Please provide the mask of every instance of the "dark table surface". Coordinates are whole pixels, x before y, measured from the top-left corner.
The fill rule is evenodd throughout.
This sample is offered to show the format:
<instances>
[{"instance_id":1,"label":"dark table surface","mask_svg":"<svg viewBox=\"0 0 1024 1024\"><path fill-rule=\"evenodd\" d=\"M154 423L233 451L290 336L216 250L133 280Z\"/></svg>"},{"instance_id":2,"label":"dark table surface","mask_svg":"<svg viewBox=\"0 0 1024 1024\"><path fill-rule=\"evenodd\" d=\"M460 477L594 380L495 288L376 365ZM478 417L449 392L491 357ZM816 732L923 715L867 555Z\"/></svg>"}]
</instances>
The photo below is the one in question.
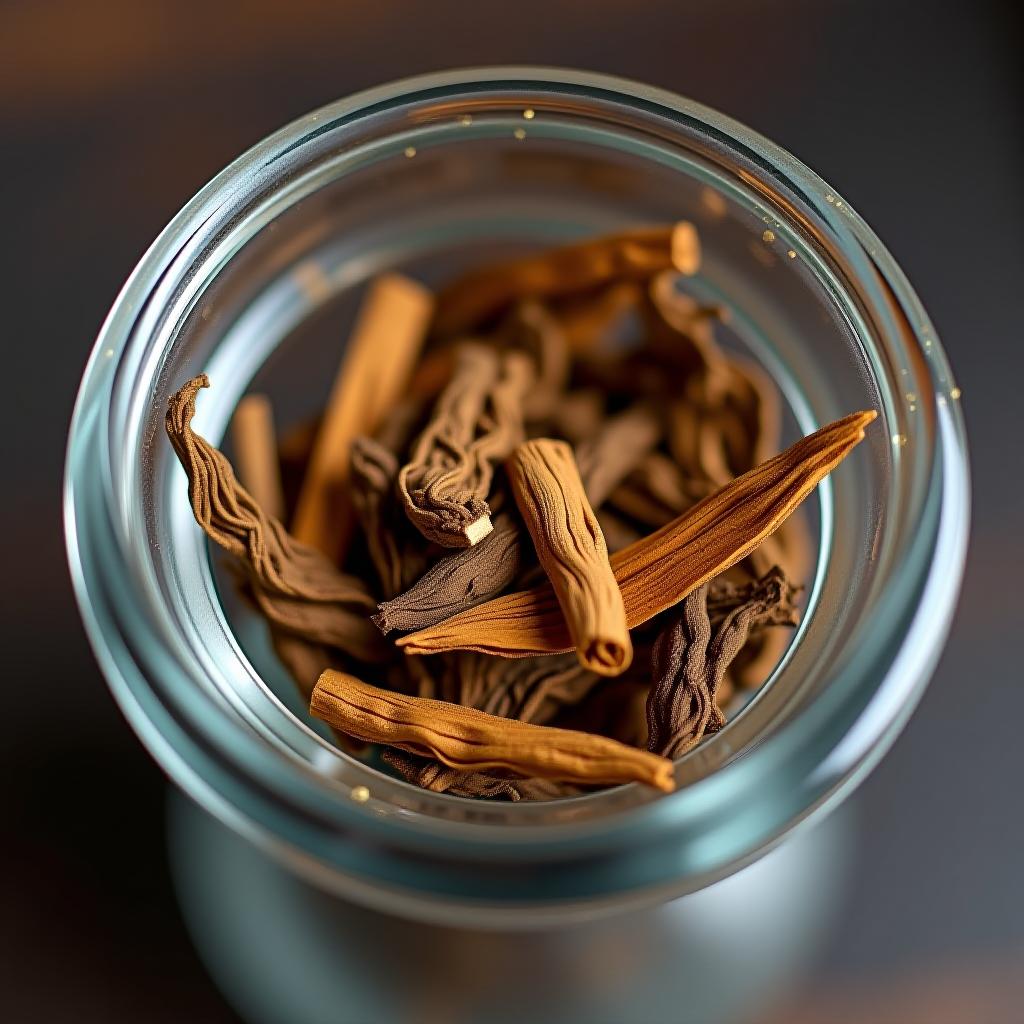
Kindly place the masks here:
<instances>
[{"instance_id":1,"label":"dark table surface","mask_svg":"<svg viewBox=\"0 0 1024 1024\"><path fill-rule=\"evenodd\" d=\"M577 66L639 78L690 96L744 121L800 156L853 202L897 256L938 326L963 390L973 460L975 508L972 544L958 619L934 683L901 740L858 793L861 833L844 918L779 1020L1007 1021L1020 1018L1024 969L1024 826L1021 795L1024 674L1014 647L1024 624L1018 579L1024 569L1021 385L1024 369L1019 297L1024 279L1024 192L1021 188L1020 18L1011 4L914 2L577 2L319 4L312 0L231 2L195 7L169 2L40 0L0 5L0 146L3 150L5 391L0 407L5 444L3 638L7 670L3 694L0 1002L6 1019L42 1021L234 1021L189 947L170 889L163 845L164 781L119 717L85 642L68 584L61 530L59 493L64 441L78 378L102 318L136 259L179 206L226 162L266 133L310 108L365 86L418 72L483 63L532 63Z\"/></svg>"}]
</instances>

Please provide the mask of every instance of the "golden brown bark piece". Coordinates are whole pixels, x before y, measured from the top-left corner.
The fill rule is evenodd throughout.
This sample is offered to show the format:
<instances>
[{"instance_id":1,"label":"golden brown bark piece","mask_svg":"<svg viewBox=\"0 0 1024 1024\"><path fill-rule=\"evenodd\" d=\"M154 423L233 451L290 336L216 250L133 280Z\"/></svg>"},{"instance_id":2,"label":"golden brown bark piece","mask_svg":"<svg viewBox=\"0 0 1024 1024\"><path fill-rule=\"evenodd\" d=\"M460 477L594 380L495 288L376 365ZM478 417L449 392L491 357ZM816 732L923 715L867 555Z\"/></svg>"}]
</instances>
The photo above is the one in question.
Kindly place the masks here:
<instances>
[{"instance_id":1,"label":"golden brown bark piece","mask_svg":"<svg viewBox=\"0 0 1024 1024\"><path fill-rule=\"evenodd\" d=\"M269 398L262 394L249 394L240 401L232 417L231 434L239 480L268 515L280 520L284 519L284 501L272 407Z\"/></svg>"},{"instance_id":2,"label":"golden brown bark piece","mask_svg":"<svg viewBox=\"0 0 1024 1024\"><path fill-rule=\"evenodd\" d=\"M581 665L600 675L619 675L632 662L632 649L623 603L611 566L603 534L588 500L570 446L561 440L537 439L518 446L505 465L517 505L533 540L538 558L552 584Z\"/></svg>"},{"instance_id":3,"label":"golden brown bark piece","mask_svg":"<svg viewBox=\"0 0 1024 1024\"><path fill-rule=\"evenodd\" d=\"M584 783L622 784L636 780L668 793L674 789L673 766L667 759L599 736L518 722L446 702L414 697L374 687L346 673L327 669L318 680L311 699L311 713L347 735L370 742L382 743L419 756L432 757L458 770L480 772L495 770L518 775Z\"/></svg>"},{"instance_id":4,"label":"golden brown bark piece","mask_svg":"<svg viewBox=\"0 0 1024 1024\"><path fill-rule=\"evenodd\" d=\"M693 590L746 556L778 527L863 438L865 428L877 415L872 411L851 414L802 439L781 454L737 478L658 531L611 556L611 565L623 597L628 626L633 628L681 600ZM560 607L550 585L501 597L396 641L409 654L424 654L456 649L471 649L506 657L565 652L573 647Z\"/></svg>"},{"instance_id":5,"label":"golden brown bark piece","mask_svg":"<svg viewBox=\"0 0 1024 1024\"><path fill-rule=\"evenodd\" d=\"M438 399L429 423L414 444L411 459L398 473L398 487L411 523L428 539L446 547L470 548L493 530L487 498L497 460L504 459L523 438L522 399L534 378L530 358L520 352L500 353L482 344L468 343L460 346L455 374Z\"/></svg>"},{"instance_id":6,"label":"golden brown bark piece","mask_svg":"<svg viewBox=\"0 0 1024 1024\"><path fill-rule=\"evenodd\" d=\"M684 274L695 274L700 267L700 244L696 229L686 221L673 225L636 229L547 251L540 254L487 267L464 275L439 293L433 328L438 336L454 336L468 332L498 315L522 298L551 299L588 291L608 284L634 280L645 280L662 271L673 269Z\"/></svg>"},{"instance_id":7,"label":"golden brown bark piece","mask_svg":"<svg viewBox=\"0 0 1024 1024\"><path fill-rule=\"evenodd\" d=\"M346 493L349 471L349 454L352 441L361 434L371 434L403 393L426 334L433 309L432 296L423 286L396 273L378 277L370 286L341 363L309 461L291 528L296 538L320 550L338 564L343 554L354 521Z\"/></svg>"}]
</instances>

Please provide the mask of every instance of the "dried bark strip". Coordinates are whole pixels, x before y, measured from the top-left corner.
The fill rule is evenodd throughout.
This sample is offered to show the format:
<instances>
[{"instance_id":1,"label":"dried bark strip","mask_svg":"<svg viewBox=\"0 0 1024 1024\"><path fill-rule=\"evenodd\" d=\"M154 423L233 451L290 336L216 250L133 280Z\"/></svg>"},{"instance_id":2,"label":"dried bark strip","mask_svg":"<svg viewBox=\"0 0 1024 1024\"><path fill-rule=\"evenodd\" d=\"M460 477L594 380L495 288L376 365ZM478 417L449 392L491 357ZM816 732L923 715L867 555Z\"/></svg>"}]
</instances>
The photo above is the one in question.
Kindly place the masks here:
<instances>
[{"instance_id":1,"label":"dried bark strip","mask_svg":"<svg viewBox=\"0 0 1024 1024\"><path fill-rule=\"evenodd\" d=\"M338 571L320 552L293 539L278 520L267 515L238 481L226 457L191 429L198 390L210 385L205 373L187 382L170 400L165 421L168 436L188 479L189 497L195 519L209 538L241 561L248 571L249 585L260 608L275 625L310 640L330 643L362 660L378 660L387 654L370 627L368 614L375 602L361 581Z\"/></svg>"},{"instance_id":2,"label":"dried bark strip","mask_svg":"<svg viewBox=\"0 0 1024 1024\"><path fill-rule=\"evenodd\" d=\"M635 627L674 604L708 580L743 559L779 526L864 437L864 428L876 417L875 411L856 413L830 424L717 491L660 530L611 556L611 564L623 598L629 628ZM458 649L472 649L505 657L564 652L573 646L556 598L549 585L499 598L396 641L410 655Z\"/></svg>"},{"instance_id":3,"label":"dried bark strip","mask_svg":"<svg viewBox=\"0 0 1024 1024\"><path fill-rule=\"evenodd\" d=\"M498 716L538 724L547 724L562 708L582 701L600 680L599 676L583 668L573 654L512 660L495 658L475 652L453 652L441 660L441 667L436 673L433 691L419 694L453 702ZM409 659L413 665L419 663L419 659Z\"/></svg>"},{"instance_id":4,"label":"dried bark strip","mask_svg":"<svg viewBox=\"0 0 1024 1024\"><path fill-rule=\"evenodd\" d=\"M652 685L647 699L648 749L673 759L695 747L705 735L718 731L726 722L717 702L718 691L729 665L746 642L753 629L771 625L796 625L797 613L793 603L794 589L780 569L774 568L745 593L743 603L731 609L714 629L709 611L709 586L705 583L687 596L658 636L652 655Z\"/></svg>"},{"instance_id":5,"label":"dried bark strip","mask_svg":"<svg viewBox=\"0 0 1024 1024\"><path fill-rule=\"evenodd\" d=\"M681 393L670 401L668 447L683 476L691 482L705 481L717 488L776 454L782 429L779 392L758 364L734 355L726 355L715 341L714 329L722 314L714 307L701 307L692 297L680 292L672 275L664 274L654 279L647 290L643 309L652 351L661 354L681 382ZM792 577L800 578L807 568L791 555L800 549L807 528L797 516L751 555L751 570L759 576L773 564L781 564Z\"/></svg>"},{"instance_id":6,"label":"dried bark strip","mask_svg":"<svg viewBox=\"0 0 1024 1024\"><path fill-rule=\"evenodd\" d=\"M601 675L620 675L632 662L632 647L621 595L610 565L607 547L595 514L587 498L570 446L558 440L538 439L520 445L505 464L513 494L534 543L538 558L552 584L582 666Z\"/></svg>"},{"instance_id":7,"label":"dried bark strip","mask_svg":"<svg viewBox=\"0 0 1024 1024\"><path fill-rule=\"evenodd\" d=\"M515 307L500 332L499 339L508 347L521 350L531 357L536 367L536 379L523 398L523 413L525 421L534 422L547 419L562 397L569 379L570 357L566 339L558 321L545 307L536 301L525 300Z\"/></svg>"},{"instance_id":8,"label":"dried bark strip","mask_svg":"<svg viewBox=\"0 0 1024 1024\"><path fill-rule=\"evenodd\" d=\"M487 601L507 589L520 572L523 564L522 530L512 515L502 512L494 516L492 532L478 544L441 559L407 590L390 600L379 603L373 621L383 635L396 630L416 630L443 620L461 610Z\"/></svg>"},{"instance_id":9,"label":"dried bark strip","mask_svg":"<svg viewBox=\"0 0 1024 1024\"><path fill-rule=\"evenodd\" d=\"M317 548L337 563L343 555L353 522L345 490L349 477L349 449L356 436L373 432L385 413L389 412L404 390L425 337L433 307L431 294L416 282L395 273L378 277L370 286L341 363L309 461L293 520L293 532L297 539Z\"/></svg>"},{"instance_id":10,"label":"dried bark strip","mask_svg":"<svg viewBox=\"0 0 1024 1024\"><path fill-rule=\"evenodd\" d=\"M380 593L386 597L394 597L423 573L426 563L422 544L410 544L406 535L413 533L394 496L400 464L394 454L376 440L366 437L357 437L353 443L351 451L351 494L366 540L368 551L380 582Z\"/></svg>"},{"instance_id":11,"label":"dried bark strip","mask_svg":"<svg viewBox=\"0 0 1024 1024\"><path fill-rule=\"evenodd\" d=\"M438 295L433 330L437 336L462 335L498 315L522 298L540 299L562 297L623 281L644 280L661 271L672 269L685 274L696 274L700 264L700 245L697 233L692 224L681 222L675 225L632 230L555 249L536 255L486 267L466 274L442 290Z\"/></svg>"},{"instance_id":12,"label":"dried bark strip","mask_svg":"<svg viewBox=\"0 0 1024 1024\"><path fill-rule=\"evenodd\" d=\"M504 458L523 439L522 400L534 377L529 358L515 351L502 355L482 344L461 345L455 374L437 401L430 423L414 444L411 460L399 472L398 485L409 519L426 538L446 547L469 547L479 542L493 529L487 499L496 461Z\"/></svg>"},{"instance_id":13,"label":"dried bark strip","mask_svg":"<svg viewBox=\"0 0 1024 1024\"><path fill-rule=\"evenodd\" d=\"M574 795L581 791L579 786L547 779L509 779L477 772L466 772L451 768L435 760L418 757L390 747L382 755L382 760L396 770L405 781L432 792L481 799L503 799L515 802L522 800L541 800Z\"/></svg>"},{"instance_id":14,"label":"dried bark strip","mask_svg":"<svg viewBox=\"0 0 1024 1024\"><path fill-rule=\"evenodd\" d=\"M597 433L579 443L575 457L588 499L595 508L603 504L616 487L637 466L641 464L661 438L662 429L660 420L652 406L645 402L639 402L604 421Z\"/></svg>"},{"instance_id":15,"label":"dried bark strip","mask_svg":"<svg viewBox=\"0 0 1024 1024\"><path fill-rule=\"evenodd\" d=\"M413 697L377 688L345 673L329 670L320 675L312 696L310 712L344 733L366 741L385 744L416 755L433 758L462 771L508 771L528 778L539 777L571 782L617 784L638 781L670 793L675 785L669 760L598 736L513 721L441 701Z\"/></svg>"}]
</instances>

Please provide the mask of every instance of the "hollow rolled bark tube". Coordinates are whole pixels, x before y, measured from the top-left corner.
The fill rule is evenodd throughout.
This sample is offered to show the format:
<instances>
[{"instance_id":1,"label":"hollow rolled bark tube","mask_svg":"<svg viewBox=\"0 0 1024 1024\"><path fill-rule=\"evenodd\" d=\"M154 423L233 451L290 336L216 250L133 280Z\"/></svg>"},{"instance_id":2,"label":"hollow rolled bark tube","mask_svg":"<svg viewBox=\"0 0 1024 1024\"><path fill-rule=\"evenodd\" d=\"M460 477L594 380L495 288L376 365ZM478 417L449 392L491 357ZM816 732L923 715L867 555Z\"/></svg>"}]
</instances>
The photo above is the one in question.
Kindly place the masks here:
<instances>
[{"instance_id":1,"label":"hollow rolled bark tube","mask_svg":"<svg viewBox=\"0 0 1024 1024\"><path fill-rule=\"evenodd\" d=\"M603 533L587 497L571 448L565 442L549 439L536 439L518 446L506 463L506 470L517 505L532 538L540 562L553 587L582 666L601 675L619 675L632 662L632 649L622 598L612 571Z\"/></svg>"}]
</instances>

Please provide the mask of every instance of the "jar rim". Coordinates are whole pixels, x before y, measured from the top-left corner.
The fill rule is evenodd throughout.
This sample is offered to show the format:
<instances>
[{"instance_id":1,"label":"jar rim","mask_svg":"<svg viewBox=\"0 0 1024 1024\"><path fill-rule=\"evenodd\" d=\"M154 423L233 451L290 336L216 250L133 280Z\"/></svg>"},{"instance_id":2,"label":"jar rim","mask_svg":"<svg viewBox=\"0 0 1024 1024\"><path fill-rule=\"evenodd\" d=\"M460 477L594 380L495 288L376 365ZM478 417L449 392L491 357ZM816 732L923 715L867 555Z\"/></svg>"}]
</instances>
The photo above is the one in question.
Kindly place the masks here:
<instances>
[{"instance_id":1,"label":"jar rim","mask_svg":"<svg viewBox=\"0 0 1024 1024\"><path fill-rule=\"evenodd\" d=\"M626 888L646 901L702 886L762 853L789 829L851 788L880 759L918 701L936 661L955 606L966 551L969 491L964 425L941 344L912 288L882 244L846 201L796 158L733 120L670 92L614 77L564 69L495 67L428 74L369 89L311 112L251 148L206 185L165 228L129 277L101 330L84 374L69 436L64 495L66 538L73 584L91 642L116 699L154 757L199 802L328 885L407 911L410 890L434 914L438 900L451 901L450 878L439 878L439 861L485 859L562 865L592 864L592 888L577 887L576 903L592 907L606 897L622 905L622 883L601 882L599 860L627 836L636 879ZM169 674L180 673L173 639L148 619L144 602L128 609L114 595L132 538L117 503L110 422L124 412L123 401L146 402L136 388L115 404L115 379L131 356L133 381L158 371L139 324L158 301L167 271L216 218L224 199L277 172L274 165L323 132L370 117L382 108L471 91L605 100L696 125L725 147L738 150L803 197L847 248L867 278L876 273L880 309L890 297L888 338L914 349L922 416L938 428L911 438L906 458L929 518L897 563L905 573L880 599L872 614L881 638L874 660L842 668L834 684L740 760L668 797L593 821L518 826L384 819L323 789L315 773L301 769L268 773L264 742L194 688L179 686L174 707L150 682L135 655L141 644ZM412 886L358 866L350 858L353 835L372 836L379 849L419 850L437 858ZM469 904L537 907L557 900L553 883L539 885L509 902L496 892L501 870L481 876L477 890L455 886ZM757 779L767 775L788 779L792 790L771 816L757 810ZM740 816L757 828L734 828Z\"/></svg>"}]
</instances>

